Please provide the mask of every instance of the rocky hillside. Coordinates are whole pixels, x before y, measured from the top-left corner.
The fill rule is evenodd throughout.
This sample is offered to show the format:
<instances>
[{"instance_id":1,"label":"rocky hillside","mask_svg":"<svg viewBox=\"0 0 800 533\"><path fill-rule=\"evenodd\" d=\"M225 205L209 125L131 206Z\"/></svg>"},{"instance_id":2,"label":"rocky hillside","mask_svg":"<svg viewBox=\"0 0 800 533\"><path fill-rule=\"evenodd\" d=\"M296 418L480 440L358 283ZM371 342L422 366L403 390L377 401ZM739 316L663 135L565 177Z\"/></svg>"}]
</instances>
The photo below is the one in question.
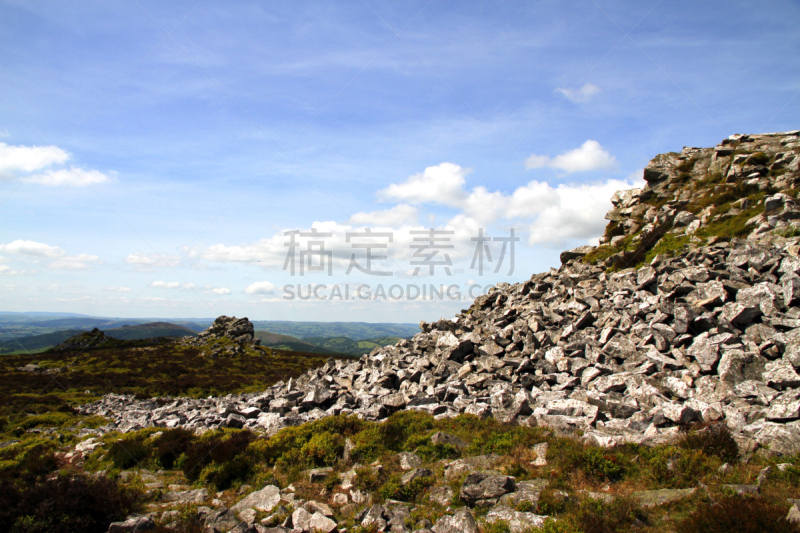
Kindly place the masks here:
<instances>
[{"instance_id":1,"label":"rocky hillside","mask_svg":"<svg viewBox=\"0 0 800 533\"><path fill-rule=\"evenodd\" d=\"M204 399L139 399L113 394L80 409L112 421L98 431L138 432L144 428L190 428L198 434L222 428L242 428L266 435L267 457L286 457L284 464L302 464L280 441L303 434L306 422L338 420L353 413L361 421L391 421L402 411L424 412L435 421L457 420L457 428L481 419L520 428L519 434L532 435L523 454L542 444L520 472L529 477L529 467L560 459L568 445L527 429L576 438L589 450L612 449L611 456L593 450L576 464L610 482L618 479L620 466L661 479L659 487L676 487L686 491L643 495L659 504L690 497L699 486L715 482L717 488L700 487L710 496L728 491L757 494L772 472L772 466L743 484L720 485L730 463L707 479L694 474L673 485L669 480L694 459L669 447L686 436L689 428L700 428L700 440L713 441L752 469L762 461L782 461L782 472L796 463L800 453L800 259L794 221L800 143L798 132L733 137L712 149L689 149L656 157L645 170L645 189L616 193L603 245L564 252L561 267L515 284L500 284L453 319L421 324L420 334L374 351L357 361L330 360L325 366L257 393ZM561 512L559 505L537 506L543 481L525 481L494 471L487 457L470 459L455 451L466 462L460 476L447 477L452 463L409 466L392 498L411 498L405 486L457 483L459 490L442 501L448 508L432 528L434 532L479 530L468 508L483 509L512 532L543 524L545 514ZM342 494L328 504L353 505L358 527L406 532L407 521L397 520L391 504L369 508L366 497L343 492L343 469L320 494ZM315 503L279 516L284 528L332 531L346 523ZM276 523L274 515L259 526L256 503L227 508L222 500L206 527L227 516L224 531L238 519L253 531ZM406 450L425 450L429 444L467 450L467 431L463 443L446 434L404 444ZM270 511L293 492L270 485L261 489ZM344 445L322 463L347 467L353 460ZM674 454L657 474L648 447ZM586 490L580 477L562 485L566 499ZM633 487L605 488L628 498ZM619 502L628 501L602 494L590 498ZM644 517L624 527L645 527ZM548 442L562 451L547 452ZM622 515L638 516L630 507Z\"/></svg>"}]
</instances>

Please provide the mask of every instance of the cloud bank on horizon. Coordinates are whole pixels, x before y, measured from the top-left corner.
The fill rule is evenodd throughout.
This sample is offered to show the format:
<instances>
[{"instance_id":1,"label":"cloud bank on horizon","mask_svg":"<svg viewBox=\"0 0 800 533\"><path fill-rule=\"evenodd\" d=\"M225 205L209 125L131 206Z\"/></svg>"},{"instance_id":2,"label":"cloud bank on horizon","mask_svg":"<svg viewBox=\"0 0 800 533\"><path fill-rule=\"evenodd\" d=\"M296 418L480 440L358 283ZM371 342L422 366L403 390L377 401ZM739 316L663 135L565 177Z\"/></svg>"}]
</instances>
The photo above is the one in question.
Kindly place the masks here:
<instances>
[{"instance_id":1,"label":"cloud bank on horizon","mask_svg":"<svg viewBox=\"0 0 800 533\"><path fill-rule=\"evenodd\" d=\"M165 4L145 0L139 4L6 4L0 7L0 97L0 311L67 311L106 316L168 317L242 315L256 319L414 321L449 316L466 305L463 301L287 301L282 298L286 284L357 287L359 283L488 285L519 280L558 264L559 250L597 241L614 191L643 185L642 169L654 155L686 146L711 146L731 134L795 129L799 126L800 48L800 6L787 0L757 6L744 3L723 12L712 4L605 1L582 10L555 3L485 5L468 1L455 6L422 1L406 3L268 4L247 1L227 8L181 1ZM419 242L439 238L436 258L450 261L430 270L419 265L435 256ZM488 262L479 275L477 258Z\"/></svg>"}]
</instances>

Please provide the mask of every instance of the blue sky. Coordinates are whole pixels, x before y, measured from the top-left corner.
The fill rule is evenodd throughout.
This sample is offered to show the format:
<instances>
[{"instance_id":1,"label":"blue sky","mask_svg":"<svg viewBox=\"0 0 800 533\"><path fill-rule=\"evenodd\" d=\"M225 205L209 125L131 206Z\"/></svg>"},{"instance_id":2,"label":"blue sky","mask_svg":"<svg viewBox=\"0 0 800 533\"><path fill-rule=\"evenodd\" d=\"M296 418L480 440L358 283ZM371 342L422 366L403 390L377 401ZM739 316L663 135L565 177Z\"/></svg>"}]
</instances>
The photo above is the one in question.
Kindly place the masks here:
<instances>
[{"instance_id":1,"label":"blue sky","mask_svg":"<svg viewBox=\"0 0 800 533\"><path fill-rule=\"evenodd\" d=\"M654 155L686 146L712 146L731 134L800 129L800 5L796 2L448 2L130 2L0 2L0 304L0 311L68 311L115 317L206 317L224 314L263 319L410 322L448 317L466 305L468 286L518 281L558 264L558 252L598 238L613 190L641 185L641 170ZM311 286L369 286L440 284L459 286L460 300L424 301L420 299L286 300L285 284ZM314 272L293 276L285 269L286 230L330 231L324 246L332 252L332 274ZM412 232L432 227L448 232L450 276L439 266L431 276L413 276ZM518 235L513 273L470 269L479 228L491 237ZM365 249L354 247L345 234L367 228L393 235L378 269L393 275L381 277L347 270L352 252L363 266ZM490 250L498 259L502 241L491 241Z\"/></svg>"}]
</instances>

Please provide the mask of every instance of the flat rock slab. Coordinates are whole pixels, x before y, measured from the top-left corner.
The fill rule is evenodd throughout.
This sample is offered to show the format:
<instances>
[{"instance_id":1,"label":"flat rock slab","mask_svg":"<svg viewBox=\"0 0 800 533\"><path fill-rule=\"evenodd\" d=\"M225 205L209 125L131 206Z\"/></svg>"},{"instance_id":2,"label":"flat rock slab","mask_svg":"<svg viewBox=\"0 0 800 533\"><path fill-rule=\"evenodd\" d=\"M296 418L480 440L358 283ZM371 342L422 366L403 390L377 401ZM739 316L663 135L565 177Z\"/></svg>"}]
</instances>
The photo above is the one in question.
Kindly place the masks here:
<instances>
[{"instance_id":1,"label":"flat rock slab","mask_svg":"<svg viewBox=\"0 0 800 533\"><path fill-rule=\"evenodd\" d=\"M682 499L695 494L696 488L690 488L688 489L663 489L644 491L637 491L632 493L631 496L638 501L644 507L654 507Z\"/></svg>"},{"instance_id":2,"label":"flat rock slab","mask_svg":"<svg viewBox=\"0 0 800 533\"><path fill-rule=\"evenodd\" d=\"M491 524L497 521L505 521L508 525L511 533L521 533L531 528L537 528L542 526L547 516L543 516L528 512L520 512L504 506L497 506L489 511L486 516L486 522Z\"/></svg>"},{"instance_id":3,"label":"flat rock slab","mask_svg":"<svg viewBox=\"0 0 800 533\"><path fill-rule=\"evenodd\" d=\"M251 493L231 507L231 510L236 513L251 508L258 511L269 512L279 504L281 497L279 488L273 485L266 485L263 489Z\"/></svg>"},{"instance_id":4,"label":"flat rock slab","mask_svg":"<svg viewBox=\"0 0 800 533\"><path fill-rule=\"evenodd\" d=\"M724 484L722 488L740 495L754 495L759 493L759 485L737 484Z\"/></svg>"},{"instance_id":5,"label":"flat rock slab","mask_svg":"<svg viewBox=\"0 0 800 533\"><path fill-rule=\"evenodd\" d=\"M162 501L169 502L194 503L200 503L204 501L208 498L208 493L207 489L195 489L197 490L181 491L175 491L167 492L162 495Z\"/></svg>"}]
</instances>

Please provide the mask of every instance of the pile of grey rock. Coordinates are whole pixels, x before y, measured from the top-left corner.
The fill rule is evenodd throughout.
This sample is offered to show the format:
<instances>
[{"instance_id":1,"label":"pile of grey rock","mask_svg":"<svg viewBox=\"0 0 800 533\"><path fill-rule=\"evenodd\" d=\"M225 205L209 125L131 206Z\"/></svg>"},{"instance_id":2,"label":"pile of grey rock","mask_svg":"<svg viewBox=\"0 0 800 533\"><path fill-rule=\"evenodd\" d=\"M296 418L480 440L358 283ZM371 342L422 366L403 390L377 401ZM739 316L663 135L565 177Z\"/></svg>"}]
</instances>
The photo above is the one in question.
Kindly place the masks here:
<instances>
[{"instance_id":1,"label":"pile of grey rock","mask_svg":"<svg viewBox=\"0 0 800 533\"><path fill-rule=\"evenodd\" d=\"M421 333L355 361L330 360L324 366L259 393L204 399L185 398L140 400L114 394L82 407L83 412L106 416L114 421L104 429L128 431L150 426L203 428L240 427L273 433L282 428L332 415L353 413L370 420L380 420L401 409L419 409L441 418L466 413L522 424L545 425L566 433L580 430L588 440L604 446L624 442L663 442L691 422L723 422L732 430L744 451L751 452L761 446L776 454L800 451L800 301L800 247L793 244L781 248L747 242L720 243L671 258L659 258L651 265L611 274L577 259L518 284L500 284L454 319L421 324Z\"/></svg>"},{"instance_id":2,"label":"pile of grey rock","mask_svg":"<svg viewBox=\"0 0 800 533\"><path fill-rule=\"evenodd\" d=\"M185 337L180 341L183 345L210 349L209 353L212 357L241 355L245 353L247 347L260 346L261 340L254 337L254 327L247 317L242 318L230 317L223 315L214 320L211 326L202 332L196 337Z\"/></svg>"}]
</instances>

